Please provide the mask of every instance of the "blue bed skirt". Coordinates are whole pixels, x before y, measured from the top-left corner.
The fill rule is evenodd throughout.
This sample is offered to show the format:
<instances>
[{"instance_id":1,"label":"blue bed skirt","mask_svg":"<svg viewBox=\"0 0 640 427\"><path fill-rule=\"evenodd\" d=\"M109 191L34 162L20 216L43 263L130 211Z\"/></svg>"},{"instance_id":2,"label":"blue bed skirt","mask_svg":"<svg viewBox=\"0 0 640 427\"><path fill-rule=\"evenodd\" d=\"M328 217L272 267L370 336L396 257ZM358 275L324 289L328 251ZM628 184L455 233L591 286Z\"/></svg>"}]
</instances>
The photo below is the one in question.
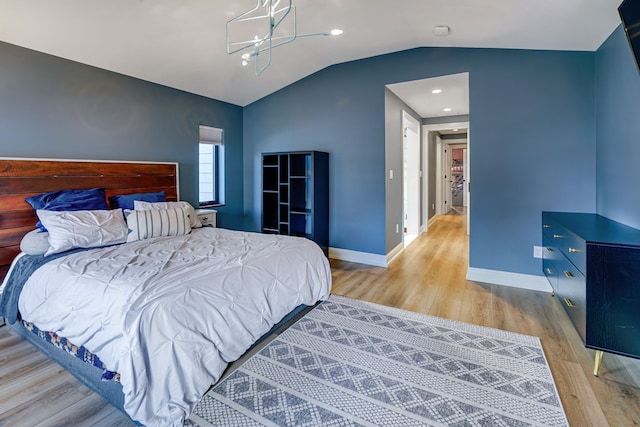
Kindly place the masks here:
<instances>
[{"instance_id":1,"label":"blue bed skirt","mask_svg":"<svg viewBox=\"0 0 640 427\"><path fill-rule=\"evenodd\" d=\"M102 381L103 370L55 346L39 337L23 325L22 322L16 322L11 325L7 325L32 344L48 357L55 361L63 367L83 384L93 391L97 393L115 407L126 414L123 407L124 403L124 396L122 392L122 386L118 381ZM286 316L268 332L258 339L249 350L257 345L270 335L305 313L312 308L305 305L300 305Z\"/></svg>"},{"instance_id":2,"label":"blue bed skirt","mask_svg":"<svg viewBox=\"0 0 640 427\"><path fill-rule=\"evenodd\" d=\"M104 398L111 404L123 412L124 397L121 384L114 381L102 381L103 370L88 363L76 357L44 340L25 327L20 321L8 326L32 344L47 356L62 366L82 383L92 390L100 395Z\"/></svg>"}]
</instances>

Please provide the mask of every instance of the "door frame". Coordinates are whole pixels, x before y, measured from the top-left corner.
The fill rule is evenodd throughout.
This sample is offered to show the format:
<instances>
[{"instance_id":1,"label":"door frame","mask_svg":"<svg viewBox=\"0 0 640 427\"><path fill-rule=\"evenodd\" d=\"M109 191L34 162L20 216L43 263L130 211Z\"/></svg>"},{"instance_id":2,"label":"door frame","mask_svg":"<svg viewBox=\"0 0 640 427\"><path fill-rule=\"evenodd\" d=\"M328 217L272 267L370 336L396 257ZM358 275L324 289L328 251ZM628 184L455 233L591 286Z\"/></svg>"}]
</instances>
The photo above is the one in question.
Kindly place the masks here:
<instances>
[{"instance_id":1,"label":"door frame","mask_svg":"<svg viewBox=\"0 0 640 427\"><path fill-rule=\"evenodd\" d=\"M463 187L463 206L466 207L467 205L468 190L468 186L466 185L468 176L468 148L464 148L463 151L463 178L464 182Z\"/></svg>"},{"instance_id":2,"label":"door frame","mask_svg":"<svg viewBox=\"0 0 640 427\"><path fill-rule=\"evenodd\" d=\"M407 212L405 212L405 208L406 200L408 196L405 191L406 185L404 178L406 175L406 152L405 148L406 136L407 135L406 130L409 129L417 134L418 153L420 152L422 130L420 122L403 109L402 114L402 129L403 151L403 172L402 176L403 181L402 214L402 220L403 230L402 234L403 246L407 246L410 242L406 241L407 233L403 232L407 227ZM417 224L417 234L419 235L421 231L421 202L420 185L418 185L418 193L412 196L417 198L416 204L417 210L415 213ZM420 160L420 156L418 155L418 176L422 177L422 163Z\"/></svg>"},{"instance_id":3,"label":"door frame","mask_svg":"<svg viewBox=\"0 0 640 427\"><path fill-rule=\"evenodd\" d=\"M467 140L466 138L468 160L467 158L467 173L465 186L467 197L467 234L469 234L470 228L470 220L471 200L469 188L472 177L472 170L470 162L471 155L470 124L469 120L460 122L452 122L437 124L432 124L422 125L422 129L425 134L429 132L463 128L467 129ZM443 177L442 168L443 156L443 152L442 148L445 143L440 143L436 151L436 180L435 184L436 192L436 215L440 214L441 206L439 208L438 203L442 206ZM456 140L451 141L454 145ZM448 140L445 144L449 144Z\"/></svg>"},{"instance_id":4,"label":"door frame","mask_svg":"<svg viewBox=\"0 0 640 427\"><path fill-rule=\"evenodd\" d=\"M429 132L422 131L422 137L420 142L422 155L421 158L421 184L422 182L421 191L421 220L420 233L426 232L428 228L429 216L429 184L430 186L429 177Z\"/></svg>"},{"instance_id":5,"label":"door frame","mask_svg":"<svg viewBox=\"0 0 640 427\"><path fill-rule=\"evenodd\" d=\"M450 139L452 140L447 140L448 148L451 155L451 166L452 164L452 149L460 149L467 150L467 139ZM466 201L467 196L466 177L468 173L466 170L466 162L464 162L464 166L465 170L464 169L463 175L465 182L463 186L463 201L467 202ZM449 185L449 191L453 192L453 188ZM451 195L450 200L453 200L453 195ZM451 202L451 206L453 206L453 202Z\"/></svg>"}]
</instances>

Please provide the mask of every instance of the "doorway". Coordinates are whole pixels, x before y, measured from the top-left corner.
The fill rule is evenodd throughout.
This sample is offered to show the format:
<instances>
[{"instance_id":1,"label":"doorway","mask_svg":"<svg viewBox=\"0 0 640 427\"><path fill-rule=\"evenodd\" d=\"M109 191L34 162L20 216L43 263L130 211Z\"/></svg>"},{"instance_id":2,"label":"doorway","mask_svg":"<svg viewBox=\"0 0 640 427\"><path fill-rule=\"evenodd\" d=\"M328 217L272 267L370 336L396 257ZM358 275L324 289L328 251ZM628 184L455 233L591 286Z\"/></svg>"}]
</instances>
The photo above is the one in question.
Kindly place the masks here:
<instances>
[{"instance_id":1,"label":"doorway","mask_svg":"<svg viewBox=\"0 0 640 427\"><path fill-rule=\"evenodd\" d=\"M438 151L431 137L436 132L431 132L430 126L436 126L435 130L453 128L452 122L460 122L455 126L465 130L469 128L469 72L453 74L385 85L385 170L386 217L385 221L387 261L392 260L411 240L413 235L424 233L437 216L435 199L436 189L436 172ZM403 125L403 112L409 112L419 123L417 135L420 139L419 165L418 174L419 178L418 229L411 222L415 206L410 205L410 199L405 199L404 194L414 194L408 187L415 182L404 174L404 160L413 157L405 153L405 149L411 149L405 142L405 129L409 126ZM407 132L407 137L416 138L411 132Z\"/></svg>"},{"instance_id":2,"label":"doorway","mask_svg":"<svg viewBox=\"0 0 640 427\"><path fill-rule=\"evenodd\" d=\"M467 190L466 186L467 176L467 146L465 142L464 144L449 144L451 154L450 177L451 205L451 209L460 213L465 212L467 204Z\"/></svg>"},{"instance_id":3,"label":"doorway","mask_svg":"<svg viewBox=\"0 0 640 427\"><path fill-rule=\"evenodd\" d=\"M436 170L433 178L435 182L434 215L444 215L453 211L466 216L466 230L468 235L470 230L469 215L471 202L469 190L470 152L469 122L454 122L430 125L423 125L422 130L427 136L426 143L435 145L434 152L436 158L434 164ZM461 153L457 153L457 149L463 149ZM460 155L462 159L453 159Z\"/></svg>"},{"instance_id":4,"label":"doorway","mask_svg":"<svg viewBox=\"0 0 640 427\"><path fill-rule=\"evenodd\" d=\"M420 123L405 111L403 111L402 125L403 137L403 242L404 248L417 238L420 232L420 187L421 173L420 150Z\"/></svg>"}]
</instances>

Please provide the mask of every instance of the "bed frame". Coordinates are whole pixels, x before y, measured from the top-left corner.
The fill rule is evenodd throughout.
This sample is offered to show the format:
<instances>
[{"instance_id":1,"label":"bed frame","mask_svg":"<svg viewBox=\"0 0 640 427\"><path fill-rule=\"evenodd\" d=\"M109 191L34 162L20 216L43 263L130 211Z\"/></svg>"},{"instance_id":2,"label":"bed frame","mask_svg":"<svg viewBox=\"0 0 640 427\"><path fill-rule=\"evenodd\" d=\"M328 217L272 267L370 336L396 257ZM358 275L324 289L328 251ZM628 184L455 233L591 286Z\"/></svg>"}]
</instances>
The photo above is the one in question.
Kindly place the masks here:
<instances>
[{"instance_id":1,"label":"bed frame","mask_svg":"<svg viewBox=\"0 0 640 427\"><path fill-rule=\"evenodd\" d=\"M0 158L0 283L4 278L12 261L20 251L20 241L25 234L35 228L37 217L33 209L24 199L41 193L68 189L86 189L106 186L106 197L119 194L165 191L168 201L177 201L179 196L178 163L71 160ZM11 328L49 357L64 367L83 383L123 412L123 397L121 385L113 381L101 382L102 370L88 364L41 339L22 326L21 322L16 322Z\"/></svg>"},{"instance_id":2,"label":"bed frame","mask_svg":"<svg viewBox=\"0 0 640 427\"><path fill-rule=\"evenodd\" d=\"M2 281L12 261L20 251L19 245L23 236L35 228L37 217L33 209L24 199L42 193L67 189L86 189L98 187L106 187L107 197L118 194L129 194L143 192L165 191L169 201L178 201L178 163L87 161L89 160L60 160L0 158L0 282Z\"/></svg>"},{"instance_id":3,"label":"bed frame","mask_svg":"<svg viewBox=\"0 0 640 427\"><path fill-rule=\"evenodd\" d=\"M168 202L179 200L178 179L178 163L126 162L0 158L0 283L6 274L12 261L20 251L19 244L24 235L35 228L37 218L31 206L25 202L23 198L46 192L68 189L85 189L105 186L107 197L118 194L165 191ZM15 331L49 357L61 365L86 386L103 397L110 403L124 413L122 386L114 381L101 381L102 370L89 364L41 339L26 328L19 321L10 326ZM255 343L247 353L261 344L271 335L285 329L308 311L310 307L302 305L297 307Z\"/></svg>"}]
</instances>

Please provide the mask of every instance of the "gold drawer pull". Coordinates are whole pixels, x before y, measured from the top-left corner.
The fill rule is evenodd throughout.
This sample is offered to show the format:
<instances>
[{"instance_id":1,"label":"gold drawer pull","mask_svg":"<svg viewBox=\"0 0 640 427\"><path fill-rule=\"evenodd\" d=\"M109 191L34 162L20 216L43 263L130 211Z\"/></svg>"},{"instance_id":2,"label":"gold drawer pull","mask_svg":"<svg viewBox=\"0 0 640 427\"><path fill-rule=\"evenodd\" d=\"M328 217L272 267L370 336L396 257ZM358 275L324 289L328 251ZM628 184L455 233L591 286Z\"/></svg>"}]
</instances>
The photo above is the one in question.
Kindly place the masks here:
<instances>
[{"instance_id":1,"label":"gold drawer pull","mask_svg":"<svg viewBox=\"0 0 640 427\"><path fill-rule=\"evenodd\" d=\"M564 236L558 234L554 234L553 236L555 239L564 238Z\"/></svg>"},{"instance_id":2,"label":"gold drawer pull","mask_svg":"<svg viewBox=\"0 0 640 427\"><path fill-rule=\"evenodd\" d=\"M553 252L553 248L548 247L545 249L549 252Z\"/></svg>"},{"instance_id":3,"label":"gold drawer pull","mask_svg":"<svg viewBox=\"0 0 640 427\"><path fill-rule=\"evenodd\" d=\"M573 248L571 247L567 250L571 253L575 253L580 252L582 251L579 249Z\"/></svg>"},{"instance_id":4,"label":"gold drawer pull","mask_svg":"<svg viewBox=\"0 0 640 427\"><path fill-rule=\"evenodd\" d=\"M552 275L553 275L553 271L549 268L546 268L546 270L547 274Z\"/></svg>"},{"instance_id":5,"label":"gold drawer pull","mask_svg":"<svg viewBox=\"0 0 640 427\"><path fill-rule=\"evenodd\" d=\"M567 276L565 277L571 278L575 276L569 271L565 270L564 273Z\"/></svg>"},{"instance_id":6,"label":"gold drawer pull","mask_svg":"<svg viewBox=\"0 0 640 427\"><path fill-rule=\"evenodd\" d=\"M546 224L543 224L543 228L551 228L551 226Z\"/></svg>"},{"instance_id":7,"label":"gold drawer pull","mask_svg":"<svg viewBox=\"0 0 640 427\"><path fill-rule=\"evenodd\" d=\"M564 296L564 300L567 306L571 307L575 307L575 305L569 298L565 297Z\"/></svg>"}]
</instances>

